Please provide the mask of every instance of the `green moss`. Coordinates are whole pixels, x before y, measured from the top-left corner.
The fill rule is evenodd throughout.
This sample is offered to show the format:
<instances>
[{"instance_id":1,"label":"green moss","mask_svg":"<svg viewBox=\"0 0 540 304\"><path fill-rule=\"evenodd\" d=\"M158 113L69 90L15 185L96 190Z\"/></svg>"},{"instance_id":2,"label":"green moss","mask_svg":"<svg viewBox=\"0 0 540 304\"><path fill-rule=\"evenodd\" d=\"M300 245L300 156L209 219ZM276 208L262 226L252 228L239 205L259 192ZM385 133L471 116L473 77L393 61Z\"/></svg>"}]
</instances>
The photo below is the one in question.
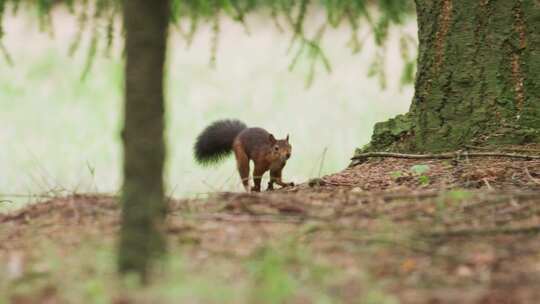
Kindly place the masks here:
<instances>
[{"instance_id":1,"label":"green moss","mask_svg":"<svg viewBox=\"0 0 540 304\"><path fill-rule=\"evenodd\" d=\"M413 128L414 125L413 122L408 115L399 115L385 122L382 122L375 124L374 131L371 142L370 146L366 147L367 149L374 150L386 149L390 146L409 134Z\"/></svg>"}]
</instances>

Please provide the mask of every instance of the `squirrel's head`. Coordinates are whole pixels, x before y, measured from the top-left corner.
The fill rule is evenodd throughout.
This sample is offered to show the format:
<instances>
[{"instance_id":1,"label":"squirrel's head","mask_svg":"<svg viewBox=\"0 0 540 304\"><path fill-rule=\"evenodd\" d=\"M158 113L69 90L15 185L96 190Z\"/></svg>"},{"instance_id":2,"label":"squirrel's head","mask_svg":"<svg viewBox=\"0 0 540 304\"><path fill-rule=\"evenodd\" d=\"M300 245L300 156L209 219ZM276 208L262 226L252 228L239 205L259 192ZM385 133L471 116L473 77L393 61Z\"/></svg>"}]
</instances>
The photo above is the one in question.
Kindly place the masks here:
<instances>
[{"instance_id":1,"label":"squirrel's head","mask_svg":"<svg viewBox=\"0 0 540 304\"><path fill-rule=\"evenodd\" d=\"M278 159L282 162L285 162L290 158L291 154L292 148L289 142L289 135L284 139L278 140L271 134L270 133L269 138L270 142L272 146L272 158L274 159Z\"/></svg>"}]
</instances>

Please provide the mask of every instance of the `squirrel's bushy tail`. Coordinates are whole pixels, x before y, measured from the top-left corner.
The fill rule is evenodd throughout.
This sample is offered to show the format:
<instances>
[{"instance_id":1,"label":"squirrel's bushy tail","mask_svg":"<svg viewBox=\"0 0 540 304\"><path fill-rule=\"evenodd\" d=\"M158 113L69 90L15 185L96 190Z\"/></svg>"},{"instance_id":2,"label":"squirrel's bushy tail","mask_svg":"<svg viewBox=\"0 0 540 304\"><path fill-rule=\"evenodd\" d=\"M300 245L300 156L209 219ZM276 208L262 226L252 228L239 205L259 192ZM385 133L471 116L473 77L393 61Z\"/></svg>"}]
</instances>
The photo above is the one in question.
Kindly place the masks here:
<instances>
[{"instance_id":1,"label":"squirrel's bushy tail","mask_svg":"<svg viewBox=\"0 0 540 304\"><path fill-rule=\"evenodd\" d=\"M214 164L220 161L231 153L233 142L237 135L247 127L244 123L238 120L221 120L213 123L204 129L200 135L197 138L194 148L195 158L198 163L204 165L209 165Z\"/></svg>"}]
</instances>

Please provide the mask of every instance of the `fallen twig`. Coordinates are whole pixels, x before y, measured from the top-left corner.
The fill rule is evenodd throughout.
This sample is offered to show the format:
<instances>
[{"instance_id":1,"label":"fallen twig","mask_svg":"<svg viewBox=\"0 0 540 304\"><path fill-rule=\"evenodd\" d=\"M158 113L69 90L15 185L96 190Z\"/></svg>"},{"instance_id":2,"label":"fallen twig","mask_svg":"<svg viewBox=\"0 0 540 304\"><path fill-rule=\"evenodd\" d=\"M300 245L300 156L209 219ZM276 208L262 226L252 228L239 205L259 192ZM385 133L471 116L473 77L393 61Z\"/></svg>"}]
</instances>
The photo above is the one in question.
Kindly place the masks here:
<instances>
[{"instance_id":1,"label":"fallen twig","mask_svg":"<svg viewBox=\"0 0 540 304\"><path fill-rule=\"evenodd\" d=\"M223 214L200 213L195 215L187 215L185 214L179 215L183 218L191 220L200 221L218 221L240 223L252 223L256 222L277 223L284 223L299 224L305 222L306 220L315 221L325 221L325 219L302 216L284 216L269 214L259 214L243 216Z\"/></svg>"},{"instance_id":2,"label":"fallen twig","mask_svg":"<svg viewBox=\"0 0 540 304\"><path fill-rule=\"evenodd\" d=\"M59 196L45 194L0 194L0 196L4 197L19 198L52 198L61 197Z\"/></svg>"},{"instance_id":3,"label":"fallen twig","mask_svg":"<svg viewBox=\"0 0 540 304\"><path fill-rule=\"evenodd\" d=\"M540 185L540 179L537 179L532 176L527 167L526 166L524 170L528 178L534 183L538 185Z\"/></svg>"},{"instance_id":4,"label":"fallen twig","mask_svg":"<svg viewBox=\"0 0 540 304\"><path fill-rule=\"evenodd\" d=\"M477 150L493 151L494 150L506 151L515 152L534 153L540 153L540 150L536 149L523 149L515 148L495 147L484 147L469 145L465 145L466 148Z\"/></svg>"},{"instance_id":5,"label":"fallen twig","mask_svg":"<svg viewBox=\"0 0 540 304\"><path fill-rule=\"evenodd\" d=\"M81 193L73 192L66 192L68 193L56 194L31 194L9 193L0 193L0 197L15 198L45 198L54 199L58 198L79 197L83 197L87 196L90 197L95 196L115 198L119 198L119 195L108 193L90 192L86 193L82 192Z\"/></svg>"},{"instance_id":6,"label":"fallen twig","mask_svg":"<svg viewBox=\"0 0 540 304\"><path fill-rule=\"evenodd\" d=\"M493 189L489 182L487 178L484 178L482 179L485 184L489 190L493 190Z\"/></svg>"},{"instance_id":7,"label":"fallen twig","mask_svg":"<svg viewBox=\"0 0 540 304\"><path fill-rule=\"evenodd\" d=\"M478 152L474 153L464 152L454 152L435 154L409 154L386 152L369 152L356 155L350 160L363 160L368 158L379 157L394 158L417 159L452 159L462 157L501 157L516 158L528 160L536 160L540 159L540 155L529 155L512 153L492 152Z\"/></svg>"},{"instance_id":8,"label":"fallen twig","mask_svg":"<svg viewBox=\"0 0 540 304\"><path fill-rule=\"evenodd\" d=\"M536 234L540 233L540 225L538 226L527 227L513 228L505 228L483 229L465 229L455 230L424 233L421 234L422 237L434 238L447 237L466 237L485 236L508 235L522 234L527 235L532 234Z\"/></svg>"}]
</instances>

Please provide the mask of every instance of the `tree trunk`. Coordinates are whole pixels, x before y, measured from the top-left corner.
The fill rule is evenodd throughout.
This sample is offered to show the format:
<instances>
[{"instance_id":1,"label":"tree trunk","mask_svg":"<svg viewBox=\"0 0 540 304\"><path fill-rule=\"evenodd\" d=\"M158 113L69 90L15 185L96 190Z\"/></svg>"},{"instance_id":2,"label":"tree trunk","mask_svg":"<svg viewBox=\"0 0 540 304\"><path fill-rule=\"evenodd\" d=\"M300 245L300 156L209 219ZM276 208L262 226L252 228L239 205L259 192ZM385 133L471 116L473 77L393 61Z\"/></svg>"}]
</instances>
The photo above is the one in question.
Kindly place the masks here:
<instances>
[{"instance_id":1,"label":"tree trunk","mask_svg":"<svg viewBox=\"0 0 540 304\"><path fill-rule=\"evenodd\" d=\"M419 54L415 88L415 95L408 113L376 125L372 140L367 150L433 151L454 150L466 144L520 144L540 141L540 2L536 0L481 0L475 1L453 0L416 0L419 34Z\"/></svg>"},{"instance_id":2,"label":"tree trunk","mask_svg":"<svg viewBox=\"0 0 540 304\"><path fill-rule=\"evenodd\" d=\"M122 197L122 224L119 248L119 272L135 272L145 278L153 259L165 253L166 245L164 234L164 221L166 210L163 181L163 171L165 155L164 132L164 103L163 84L168 22L170 6L168 0L125 0L123 13L126 33L125 95L124 126L122 134L124 153L124 177Z\"/></svg>"}]
</instances>

